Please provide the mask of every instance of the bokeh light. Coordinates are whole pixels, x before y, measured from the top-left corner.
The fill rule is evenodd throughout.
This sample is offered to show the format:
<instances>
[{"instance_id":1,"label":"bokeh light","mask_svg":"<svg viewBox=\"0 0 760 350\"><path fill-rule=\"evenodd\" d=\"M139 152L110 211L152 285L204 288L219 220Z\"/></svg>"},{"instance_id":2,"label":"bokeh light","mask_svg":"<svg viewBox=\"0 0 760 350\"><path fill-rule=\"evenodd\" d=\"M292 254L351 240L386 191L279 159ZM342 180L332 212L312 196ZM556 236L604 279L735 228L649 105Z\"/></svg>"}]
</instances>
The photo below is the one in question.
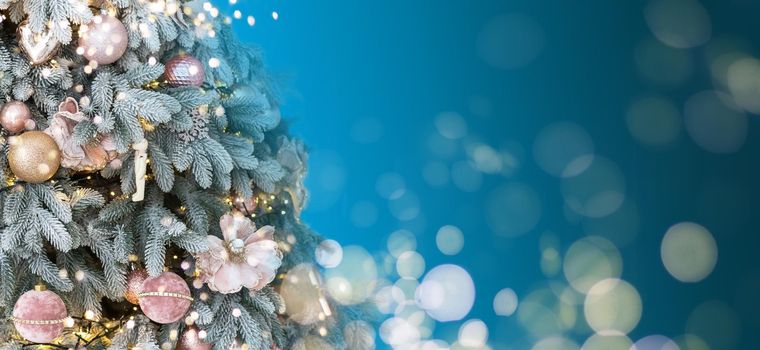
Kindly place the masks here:
<instances>
[{"instance_id":1,"label":"bokeh light","mask_svg":"<svg viewBox=\"0 0 760 350\"><path fill-rule=\"evenodd\" d=\"M710 232L703 227L694 223L687 222L674 225L666 232L661 245L661 258L666 269L676 279L683 282L697 282L703 280L713 271L718 259L718 251L716 243Z\"/></svg>"},{"instance_id":2,"label":"bokeh light","mask_svg":"<svg viewBox=\"0 0 760 350\"><path fill-rule=\"evenodd\" d=\"M458 341L459 344L467 348L480 348L486 345L488 338L488 328L484 322L476 319L477 320L470 320L464 323L459 330Z\"/></svg>"},{"instance_id":3,"label":"bokeh light","mask_svg":"<svg viewBox=\"0 0 760 350\"><path fill-rule=\"evenodd\" d=\"M579 215L596 218L607 216L619 209L625 199L626 189L625 179L621 170L612 160L595 155L587 168L576 176L562 178L561 189L566 204L571 210ZM583 159L574 161L586 164L587 160Z\"/></svg>"},{"instance_id":4,"label":"bokeh light","mask_svg":"<svg viewBox=\"0 0 760 350\"><path fill-rule=\"evenodd\" d=\"M357 246L348 246L343 248L343 258L339 265L334 268L325 271L327 289L331 296L341 303L346 304L357 304L368 299L376 286L378 273L377 266L374 259L364 248Z\"/></svg>"},{"instance_id":5,"label":"bokeh light","mask_svg":"<svg viewBox=\"0 0 760 350\"><path fill-rule=\"evenodd\" d=\"M667 45L677 48L689 48L701 45L705 43L710 39L712 31L712 27L708 13L702 5L696 0L651 0L644 10L644 17L648 26L654 36Z\"/></svg>"},{"instance_id":6,"label":"bokeh light","mask_svg":"<svg viewBox=\"0 0 760 350\"><path fill-rule=\"evenodd\" d=\"M695 308L689 316L686 325L686 333L697 336L707 343L710 349L730 349L735 348L740 336L742 329L739 317L734 309L724 302L716 300L710 300L702 303Z\"/></svg>"},{"instance_id":7,"label":"bokeh light","mask_svg":"<svg viewBox=\"0 0 760 350\"><path fill-rule=\"evenodd\" d=\"M416 292L416 298L417 304L429 314L434 319L442 322L459 320L463 318L470 312L475 300L475 287L472 279L467 271L457 265L445 264L436 267L430 270L425 276L422 282Z\"/></svg>"},{"instance_id":8,"label":"bokeh light","mask_svg":"<svg viewBox=\"0 0 760 350\"><path fill-rule=\"evenodd\" d=\"M445 225L438 230L436 237L436 245L441 252L446 255L456 255L461 251L464 245L464 235L458 227L451 225Z\"/></svg>"},{"instance_id":9,"label":"bokeh light","mask_svg":"<svg viewBox=\"0 0 760 350\"><path fill-rule=\"evenodd\" d=\"M603 334L595 333L584 342L581 349L584 350L630 350L633 344L633 343L627 336L620 334Z\"/></svg>"},{"instance_id":10,"label":"bokeh light","mask_svg":"<svg viewBox=\"0 0 760 350\"><path fill-rule=\"evenodd\" d=\"M318 263L322 266L327 268L331 268L335 267L339 265L343 258L343 250L341 245L337 241L328 239L320 242L316 249L315 258Z\"/></svg>"},{"instance_id":11,"label":"bokeh light","mask_svg":"<svg viewBox=\"0 0 760 350\"><path fill-rule=\"evenodd\" d=\"M631 350L680 350L677 344L671 339L661 335L651 335L643 338L637 341L631 348Z\"/></svg>"},{"instance_id":12,"label":"bokeh light","mask_svg":"<svg viewBox=\"0 0 760 350\"><path fill-rule=\"evenodd\" d=\"M582 293L587 293L598 281L619 277L622 272L622 259L620 253L613 243L606 239L596 236L590 236L579 240L572 244L565 254L563 269L565 277L571 285L575 289Z\"/></svg>"},{"instance_id":13,"label":"bokeh light","mask_svg":"<svg viewBox=\"0 0 760 350\"><path fill-rule=\"evenodd\" d=\"M617 279L605 279L595 284L589 291L584 302L584 314L587 322L591 328L600 333L607 334L616 332L626 334L635 328L641 318L642 310L642 303L641 298L637 290L630 283Z\"/></svg>"},{"instance_id":14,"label":"bokeh light","mask_svg":"<svg viewBox=\"0 0 760 350\"><path fill-rule=\"evenodd\" d=\"M499 291L494 298L493 303L493 308L495 313L500 316L511 316L516 310L518 306L518 299L517 295L511 288L506 288Z\"/></svg>"}]
</instances>

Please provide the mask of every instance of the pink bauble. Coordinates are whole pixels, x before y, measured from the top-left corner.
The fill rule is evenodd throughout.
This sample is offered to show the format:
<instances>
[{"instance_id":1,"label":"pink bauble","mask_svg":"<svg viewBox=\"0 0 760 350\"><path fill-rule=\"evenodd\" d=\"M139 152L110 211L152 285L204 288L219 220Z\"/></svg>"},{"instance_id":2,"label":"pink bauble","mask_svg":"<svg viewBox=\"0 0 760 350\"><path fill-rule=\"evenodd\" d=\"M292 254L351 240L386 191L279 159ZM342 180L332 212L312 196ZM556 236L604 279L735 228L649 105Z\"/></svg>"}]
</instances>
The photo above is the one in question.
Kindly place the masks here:
<instances>
[{"instance_id":1,"label":"pink bauble","mask_svg":"<svg viewBox=\"0 0 760 350\"><path fill-rule=\"evenodd\" d=\"M88 24L80 27L78 44L80 48L80 53L89 60L97 62L98 65L110 64L116 62L126 51L128 44L128 34L126 28L118 19L113 16L103 14L103 15L94 16Z\"/></svg>"},{"instance_id":2,"label":"pink bauble","mask_svg":"<svg viewBox=\"0 0 760 350\"><path fill-rule=\"evenodd\" d=\"M124 297L127 301L138 306L139 302L139 294L142 289L143 284L146 279L149 278L148 272L144 269L137 269L130 272L127 276L127 287L125 292Z\"/></svg>"},{"instance_id":3,"label":"pink bauble","mask_svg":"<svg viewBox=\"0 0 760 350\"><path fill-rule=\"evenodd\" d=\"M19 334L29 341L39 343L46 343L51 341L60 335L64 328L65 319L68 317L66 308L62 299L56 294L50 291L41 291L33 290L25 293L17 300L12 313L15 327Z\"/></svg>"},{"instance_id":4,"label":"pink bauble","mask_svg":"<svg viewBox=\"0 0 760 350\"><path fill-rule=\"evenodd\" d=\"M175 350L212 350L212 345L204 342L201 338L201 330L194 326L190 326L184 331L177 344Z\"/></svg>"},{"instance_id":5,"label":"pink bauble","mask_svg":"<svg viewBox=\"0 0 760 350\"><path fill-rule=\"evenodd\" d=\"M191 86L200 87L203 83L205 79L205 73L203 65L201 62L192 56L186 54L173 57L165 63L165 69L164 78L168 84L174 87L180 87Z\"/></svg>"},{"instance_id":6,"label":"pink bauble","mask_svg":"<svg viewBox=\"0 0 760 350\"><path fill-rule=\"evenodd\" d=\"M189 288L185 280L178 275L172 272L165 272L155 277L150 277L144 281L141 292L138 294L140 307L144 314L153 321L162 324L166 324L175 322L183 318L191 306L192 298Z\"/></svg>"},{"instance_id":7,"label":"pink bauble","mask_svg":"<svg viewBox=\"0 0 760 350\"><path fill-rule=\"evenodd\" d=\"M0 110L0 123L4 129L11 133L17 133L26 129L27 122L31 121L31 112L24 102L16 101L11 101L4 104Z\"/></svg>"}]
</instances>

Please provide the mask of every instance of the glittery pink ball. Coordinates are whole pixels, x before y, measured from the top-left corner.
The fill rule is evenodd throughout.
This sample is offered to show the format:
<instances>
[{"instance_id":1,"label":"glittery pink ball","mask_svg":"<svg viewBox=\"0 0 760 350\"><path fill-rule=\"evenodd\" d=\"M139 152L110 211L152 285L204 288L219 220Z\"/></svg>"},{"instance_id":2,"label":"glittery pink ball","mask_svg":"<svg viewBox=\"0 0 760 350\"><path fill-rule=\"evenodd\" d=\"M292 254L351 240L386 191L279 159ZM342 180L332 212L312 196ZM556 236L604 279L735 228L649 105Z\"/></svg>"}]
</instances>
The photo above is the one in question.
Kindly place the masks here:
<instances>
[{"instance_id":1,"label":"glittery pink ball","mask_svg":"<svg viewBox=\"0 0 760 350\"><path fill-rule=\"evenodd\" d=\"M142 289L143 283L149 276L145 269L137 269L130 272L127 276L127 288L124 297L127 301L133 304L138 305L139 303L139 299L138 295Z\"/></svg>"},{"instance_id":2,"label":"glittery pink ball","mask_svg":"<svg viewBox=\"0 0 760 350\"><path fill-rule=\"evenodd\" d=\"M25 293L18 299L13 309L14 325L19 334L29 341L39 343L46 343L51 341L60 335L64 328L64 321L68 317L66 308L62 299L56 294L50 291L39 291L33 290ZM46 324L33 324L41 322Z\"/></svg>"},{"instance_id":3,"label":"glittery pink ball","mask_svg":"<svg viewBox=\"0 0 760 350\"><path fill-rule=\"evenodd\" d=\"M157 323L166 324L175 322L183 318L189 309L192 303L190 290L186 282L178 275L172 272L165 272L155 277L150 277L144 281L139 297L140 308L148 318Z\"/></svg>"},{"instance_id":4,"label":"glittery pink ball","mask_svg":"<svg viewBox=\"0 0 760 350\"><path fill-rule=\"evenodd\" d=\"M126 51L128 44L128 34L124 25L115 17L108 15L99 15L93 17L89 23L80 28L78 45L82 49L81 54L89 60L97 62L99 66L116 62Z\"/></svg>"},{"instance_id":5,"label":"glittery pink ball","mask_svg":"<svg viewBox=\"0 0 760 350\"><path fill-rule=\"evenodd\" d=\"M3 105L0 111L0 123L4 129L11 133L17 133L25 130L26 124L27 122L31 121L31 112L24 102L16 101L10 101Z\"/></svg>"},{"instance_id":6,"label":"glittery pink ball","mask_svg":"<svg viewBox=\"0 0 760 350\"><path fill-rule=\"evenodd\" d=\"M203 65L200 61L193 57L185 54L173 57L165 63L165 69L164 78L168 84L174 87L179 87L192 86L199 87L203 84L205 77L205 73Z\"/></svg>"},{"instance_id":7,"label":"glittery pink ball","mask_svg":"<svg viewBox=\"0 0 760 350\"><path fill-rule=\"evenodd\" d=\"M200 330L194 326L190 326L184 331L177 344L175 350L212 350L212 345L204 342L200 337Z\"/></svg>"}]
</instances>

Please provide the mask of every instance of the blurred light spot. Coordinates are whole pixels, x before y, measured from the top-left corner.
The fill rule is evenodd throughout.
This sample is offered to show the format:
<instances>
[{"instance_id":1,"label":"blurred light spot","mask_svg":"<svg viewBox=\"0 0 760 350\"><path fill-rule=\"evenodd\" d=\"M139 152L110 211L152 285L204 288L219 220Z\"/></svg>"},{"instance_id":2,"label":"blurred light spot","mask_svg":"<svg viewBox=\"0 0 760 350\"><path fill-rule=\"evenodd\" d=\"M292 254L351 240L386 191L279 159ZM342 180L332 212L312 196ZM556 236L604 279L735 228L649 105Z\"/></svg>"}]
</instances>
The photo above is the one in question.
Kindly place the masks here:
<instances>
[{"instance_id":1,"label":"blurred light spot","mask_svg":"<svg viewBox=\"0 0 760 350\"><path fill-rule=\"evenodd\" d=\"M458 336L458 343L463 346L469 348L480 348L486 345L488 338L488 328L483 321L477 319L466 321L460 328Z\"/></svg>"},{"instance_id":2,"label":"blurred light spot","mask_svg":"<svg viewBox=\"0 0 760 350\"><path fill-rule=\"evenodd\" d=\"M545 338L536 343L532 348L532 350L578 350L580 349L577 344L573 341L564 337L556 336L553 337Z\"/></svg>"},{"instance_id":3,"label":"blurred light spot","mask_svg":"<svg viewBox=\"0 0 760 350\"><path fill-rule=\"evenodd\" d=\"M397 219L403 221L409 221L414 219L420 214L420 206L419 199L416 194L415 194L410 191L405 191L404 194L399 197L389 201L389 209L392 215Z\"/></svg>"},{"instance_id":4,"label":"blurred light spot","mask_svg":"<svg viewBox=\"0 0 760 350\"><path fill-rule=\"evenodd\" d=\"M691 76L695 69L694 61L690 52L684 49L678 49L667 46L658 41L652 39L648 39L641 42L635 49L635 62L641 76L648 81L661 86L672 87L676 87L686 82Z\"/></svg>"},{"instance_id":5,"label":"blurred light spot","mask_svg":"<svg viewBox=\"0 0 760 350\"><path fill-rule=\"evenodd\" d=\"M518 304L518 298L516 294L511 288L506 288L499 291L494 298L493 302L493 306L495 314L501 316L510 316L517 310Z\"/></svg>"},{"instance_id":6,"label":"blurred light spot","mask_svg":"<svg viewBox=\"0 0 760 350\"><path fill-rule=\"evenodd\" d=\"M633 343L627 336L620 334L602 334L596 333L587 339L584 343L582 347L583 350L630 350Z\"/></svg>"},{"instance_id":7,"label":"blurred light spot","mask_svg":"<svg viewBox=\"0 0 760 350\"><path fill-rule=\"evenodd\" d=\"M337 301L343 304L356 304L365 301L370 295L375 288L377 275L377 267L375 262L371 255L363 248L358 246L348 246L343 249L343 258L340 264L334 268L326 271L325 276L327 280L327 289L331 296Z\"/></svg>"},{"instance_id":8,"label":"blurred light spot","mask_svg":"<svg viewBox=\"0 0 760 350\"><path fill-rule=\"evenodd\" d=\"M374 297L373 304L377 307L379 311L385 314L390 314L394 312L399 304L405 302L404 293L398 287L394 286L384 286L378 290Z\"/></svg>"},{"instance_id":9,"label":"blurred light spot","mask_svg":"<svg viewBox=\"0 0 760 350\"><path fill-rule=\"evenodd\" d=\"M419 329L408 321L402 318L394 317L383 322L380 327L379 332L381 339L387 344L397 347L404 348L404 346L410 346L419 342L421 336L420 335Z\"/></svg>"},{"instance_id":10,"label":"blurred light spot","mask_svg":"<svg viewBox=\"0 0 760 350\"><path fill-rule=\"evenodd\" d=\"M597 332L603 332L606 334L610 332L618 332L626 334L633 330L636 326L641 318L642 310L642 302L639 294L635 288L627 282L617 279L605 279L595 284L589 291L584 302L584 315L589 326Z\"/></svg>"},{"instance_id":11,"label":"blurred light spot","mask_svg":"<svg viewBox=\"0 0 760 350\"><path fill-rule=\"evenodd\" d=\"M540 266L542 271L546 277L553 277L559 272L562 267L562 263L559 252L556 248L552 247L548 247L541 251L541 257Z\"/></svg>"},{"instance_id":12,"label":"blurred light spot","mask_svg":"<svg viewBox=\"0 0 760 350\"><path fill-rule=\"evenodd\" d=\"M711 75L717 85L721 88L728 88L728 76L729 70L734 63L744 59L753 58L746 52L753 52L752 47L744 41L732 38L723 38L713 40L705 47L705 55L708 62Z\"/></svg>"},{"instance_id":13,"label":"blurred light spot","mask_svg":"<svg viewBox=\"0 0 760 350\"><path fill-rule=\"evenodd\" d=\"M456 187L465 192L474 192L481 188L482 182L482 174L471 165L470 162L464 161L460 161L452 164L451 174L452 180Z\"/></svg>"},{"instance_id":14,"label":"blurred light spot","mask_svg":"<svg viewBox=\"0 0 760 350\"><path fill-rule=\"evenodd\" d=\"M711 349L731 349L735 348L741 334L741 322L735 311L728 305L721 301L714 300L705 302L696 307L689 316L686 326L686 332L697 336L704 340Z\"/></svg>"},{"instance_id":15,"label":"blurred light spot","mask_svg":"<svg viewBox=\"0 0 760 350\"><path fill-rule=\"evenodd\" d=\"M708 344L698 336L691 334L686 334L682 336L675 339L675 341L678 346L680 350L711 350Z\"/></svg>"},{"instance_id":16,"label":"blurred light spot","mask_svg":"<svg viewBox=\"0 0 760 350\"><path fill-rule=\"evenodd\" d=\"M574 326L577 319L577 315L575 307L560 299L557 293L550 289L546 288L542 288L534 291L527 295L519 304L517 312L517 318L521 325L532 335L536 337L543 337L561 334Z\"/></svg>"},{"instance_id":17,"label":"blurred light spot","mask_svg":"<svg viewBox=\"0 0 760 350\"><path fill-rule=\"evenodd\" d=\"M423 309L434 319L441 322L455 321L463 318L468 314L474 303L475 297L475 286L468 272L459 266L448 264L435 267L426 274L422 282L417 290L416 297L417 305Z\"/></svg>"},{"instance_id":18,"label":"blurred light spot","mask_svg":"<svg viewBox=\"0 0 760 350\"><path fill-rule=\"evenodd\" d=\"M300 338L293 343L292 348L293 349L324 350L335 350L331 344L324 340L322 336L311 335L307 335L307 336ZM241 346L233 346L231 350L249 350L250 346L244 342Z\"/></svg>"},{"instance_id":19,"label":"blurred light spot","mask_svg":"<svg viewBox=\"0 0 760 350\"><path fill-rule=\"evenodd\" d=\"M631 350L680 350L677 344L672 340L664 336L660 335L651 335L638 340L631 348Z\"/></svg>"},{"instance_id":20,"label":"blurred light spot","mask_svg":"<svg viewBox=\"0 0 760 350\"><path fill-rule=\"evenodd\" d=\"M538 196L532 188L521 183L513 182L500 186L490 193L486 201L486 218L490 227L496 234L506 236L516 236L524 234L534 229L541 215L542 208L540 200Z\"/></svg>"},{"instance_id":21,"label":"blurred light spot","mask_svg":"<svg viewBox=\"0 0 760 350\"><path fill-rule=\"evenodd\" d=\"M597 218L609 215L619 209L625 198L626 187L623 173L615 163L604 157L595 156L591 157L590 166L576 176L563 178L561 184L561 190L567 206L576 213L583 216ZM587 160L580 160L585 164Z\"/></svg>"},{"instance_id":22,"label":"blurred light spot","mask_svg":"<svg viewBox=\"0 0 760 350\"><path fill-rule=\"evenodd\" d=\"M464 245L464 236L462 232L457 226L447 225L439 229L436 236L436 245L441 252L446 255L456 255L461 251Z\"/></svg>"},{"instance_id":23,"label":"blurred light spot","mask_svg":"<svg viewBox=\"0 0 760 350\"><path fill-rule=\"evenodd\" d=\"M396 199L402 196L406 190L406 184L404 179L399 173L390 172L381 175L378 179L375 187L377 192L382 198L387 199Z\"/></svg>"},{"instance_id":24,"label":"blurred light spot","mask_svg":"<svg viewBox=\"0 0 760 350\"><path fill-rule=\"evenodd\" d=\"M661 258L666 269L676 279L683 282L698 282L707 277L713 270L717 262L718 252L716 243L710 232L703 227L694 223L687 222L674 225L666 232L661 245Z\"/></svg>"},{"instance_id":25,"label":"blurred light spot","mask_svg":"<svg viewBox=\"0 0 760 350\"><path fill-rule=\"evenodd\" d=\"M454 112L444 112L435 117L435 127L440 134L446 138L454 140L462 138L467 135L468 129L465 119L459 114Z\"/></svg>"},{"instance_id":26,"label":"blurred light spot","mask_svg":"<svg viewBox=\"0 0 760 350\"><path fill-rule=\"evenodd\" d=\"M707 42L710 38L712 29L709 14L701 4L695 0L652 0L646 7L644 11L644 15L646 22L654 36L665 44L677 48L689 48L698 46Z\"/></svg>"},{"instance_id":27,"label":"blurred light spot","mask_svg":"<svg viewBox=\"0 0 760 350\"><path fill-rule=\"evenodd\" d=\"M484 173L493 174L501 172L503 167L503 159L500 153L490 146L483 144L477 144L472 147L470 154L470 157L476 169Z\"/></svg>"},{"instance_id":28,"label":"blurred light spot","mask_svg":"<svg viewBox=\"0 0 760 350\"><path fill-rule=\"evenodd\" d=\"M425 164L423 168L423 177L427 184L433 187L438 187L446 185L449 181L449 171L448 167L445 163L441 162L432 161Z\"/></svg>"},{"instance_id":29,"label":"blurred light spot","mask_svg":"<svg viewBox=\"0 0 760 350\"><path fill-rule=\"evenodd\" d=\"M572 287L582 293L586 293L599 281L607 279L619 277L622 271L622 259L618 250L611 242L603 238L596 236L589 236L581 239L572 244L565 255L564 264L564 273L566 278Z\"/></svg>"},{"instance_id":30,"label":"blurred light spot","mask_svg":"<svg viewBox=\"0 0 760 350\"><path fill-rule=\"evenodd\" d=\"M285 311L289 318L300 324L305 325L313 324L319 321L319 316L323 311L320 301L321 295L319 288L319 284L314 282L313 278L317 278L318 273L314 267L308 264L302 264L291 268L283 279L280 287L279 292L285 305Z\"/></svg>"},{"instance_id":31,"label":"blurred light spot","mask_svg":"<svg viewBox=\"0 0 760 350\"><path fill-rule=\"evenodd\" d=\"M356 321L351 321L344 326L343 335L347 348L354 350L375 350L375 331L371 325L364 321L358 320Z\"/></svg>"},{"instance_id":32,"label":"blurred light spot","mask_svg":"<svg viewBox=\"0 0 760 350\"><path fill-rule=\"evenodd\" d=\"M322 266L326 268L332 268L338 266L342 260L343 256L343 251L341 245L337 241L328 239L320 242L316 249L315 260Z\"/></svg>"},{"instance_id":33,"label":"blurred light spot","mask_svg":"<svg viewBox=\"0 0 760 350\"><path fill-rule=\"evenodd\" d=\"M394 232L390 235L388 239L387 244L388 249L392 256L397 258L404 252L409 251L413 251L417 248L417 243L414 234L409 231L405 230L399 230Z\"/></svg>"},{"instance_id":34,"label":"blurred light spot","mask_svg":"<svg viewBox=\"0 0 760 350\"><path fill-rule=\"evenodd\" d=\"M362 144L371 144L380 140L384 134L384 126L381 120L377 118L362 118L355 121L350 130L350 137L356 142Z\"/></svg>"},{"instance_id":35,"label":"blurred light spot","mask_svg":"<svg viewBox=\"0 0 760 350\"><path fill-rule=\"evenodd\" d=\"M675 141L680 131L680 115L679 111L673 102L665 98L659 97L645 97L633 103L629 108L626 115L626 123L629 131L636 140L646 145L653 146L665 145Z\"/></svg>"},{"instance_id":36,"label":"blurred light spot","mask_svg":"<svg viewBox=\"0 0 760 350\"><path fill-rule=\"evenodd\" d=\"M591 218L585 217L582 223L583 229L588 236L600 236L609 240L618 247L623 247L635 241L639 231L640 225L640 218L637 205L632 200L625 200L618 210L607 216L600 218Z\"/></svg>"},{"instance_id":37,"label":"blurred light spot","mask_svg":"<svg viewBox=\"0 0 760 350\"><path fill-rule=\"evenodd\" d=\"M422 276L425 270L425 261L423 257L418 253L413 251L406 251L399 256L396 265L396 269L400 277L405 278L413 279L417 279Z\"/></svg>"},{"instance_id":38,"label":"blurred light spot","mask_svg":"<svg viewBox=\"0 0 760 350\"><path fill-rule=\"evenodd\" d=\"M703 91L692 96L686 103L684 112L686 129L694 142L707 151L720 154L737 152L744 144L748 133L748 121L746 115L731 101L731 97L721 92L711 91Z\"/></svg>"},{"instance_id":39,"label":"blurred light spot","mask_svg":"<svg viewBox=\"0 0 760 350\"><path fill-rule=\"evenodd\" d=\"M728 68L726 78L726 82L730 92L733 96L736 103L743 108L748 111L756 114L760 113L760 60L752 58L744 58L732 63Z\"/></svg>"},{"instance_id":40,"label":"blurred light spot","mask_svg":"<svg viewBox=\"0 0 760 350\"><path fill-rule=\"evenodd\" d=\"M567 176L575 176L582 172L591 164L592 156L594 152L594 146L591 138L585 130L576 124L568 122L556 122L542 129L537 136L533 146L533 155L538 165L545 171L550 174L558 177Z\"/></svg>"},{"instance_id":41,"label":"blurred light spot","mask_svg":"<svg viewBox=\"0 0 760 350\"><path fill-rule=\"evenodd\" d=\"M477 51L480 58L493 67L500 69L512 69L524 66L536 59L544 48L545 36L543 29L534 19L525 15L515 13L496 16L487 22L479 34L477 40Z\"/></svg>"}]
</instances>

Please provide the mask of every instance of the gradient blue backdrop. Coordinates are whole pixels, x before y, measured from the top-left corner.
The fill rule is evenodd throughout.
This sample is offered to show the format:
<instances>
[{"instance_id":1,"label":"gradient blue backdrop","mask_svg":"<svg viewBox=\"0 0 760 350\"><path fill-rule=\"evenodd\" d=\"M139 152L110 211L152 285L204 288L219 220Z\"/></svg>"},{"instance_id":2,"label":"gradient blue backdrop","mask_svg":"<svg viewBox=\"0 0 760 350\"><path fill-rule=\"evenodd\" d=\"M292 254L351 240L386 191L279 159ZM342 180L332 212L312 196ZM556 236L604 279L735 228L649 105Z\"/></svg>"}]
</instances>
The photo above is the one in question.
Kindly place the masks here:
<instances>
[{"instance_id":1,"label":"gradient blue backdrop","mask_svg":"<svg viewBox=\"0 0 760 350\"><path fill-rule=\"evenodd\" d=\"M642 15L643 2L635 1L365 1L242 1L233 7L257 18L254 28L236 21L236 32L245 41L262 47L270 70L283 82L283 114L292 121L292 129L305 140L312 152L310 186L312 202L303 218L321 233L346 245L360 244L372 252L384 249L389 232L410 225L417 237L418 251L425 256L428 268L449 261L469 270L477 287L477 300L470 316L489 323L491 345L500 350L526 336L515 320L496 316L491 306L495 293L508 286L521 295L545 279L540 269L539 233L549 230L559 235L563 249L583 235L582 227L566 221L556 180L542 172L531 159L531 146L539 130L554 120L571 120L580 124L591 134L598 152L615 161L625 173L628 196L639 203L640 227L637 241L623 249L624 278L637 286L644 303L643 319L630 337L634 340L648 334L681 335L690 311L703 300L719 299L735 307L743 322L738 348L749 349L760 340L756 323L757 296L750 305L741 294L759 290L757 267L758 244L756 210L758 167L753 166L760 152L760 144L754 137L759 122L751 116L748 141L739 153L719 157L703 151L682 133L678 142L664 150L653 151L635 143L625 127L625 110L634 97L660 89L642 80L634 64L634 47L650 36ZM504 238L491 234L481 212L488 191L506 180L501 176L485 176L479 190L468 194L453 187L431 188L422 178L422 164L431 157L426 138L434 131L434 117L445 110L464 114L471 132L488 144L513 146L522 164L511 178L528 183L540 194L544 206L540 223L532 233L518 238ZM526 13L538 21L546 34L544 48L535 61L520 69L499 71L478 58L476 40L485 23L498 13ZM680 284L667 274L660 260L659 243L670 224L689 220L698 221L712 230L721 254L715 271L705 282L695 285ZM756 18L760 6L739 0L704 3L711 13L714 33L738 35L750 44L759 42ZM401 174L420 199L421 218L408 225L400 222L389 213L387 201L378 196L375 185L379 175L391 171ZM435 246L435 232L444 224L455 224L465 232L464 251L453 258L442 255ZM683 99L699 91L711 88L709 75L698 68L683 86L666 90L674 98ZM369 201L378 210L370 227L358 228L352 214L355 203ZM722 200L702 205L698 197L704 187L715 182L728 189ZM460 323L440 326L436 332L453 341ZM697 50L689 53L696 63L704 59ZM279 20L273 21L270 11L279 11ZM369 143L356 140L377 139Z\"/></svg>"}]
</instances>

